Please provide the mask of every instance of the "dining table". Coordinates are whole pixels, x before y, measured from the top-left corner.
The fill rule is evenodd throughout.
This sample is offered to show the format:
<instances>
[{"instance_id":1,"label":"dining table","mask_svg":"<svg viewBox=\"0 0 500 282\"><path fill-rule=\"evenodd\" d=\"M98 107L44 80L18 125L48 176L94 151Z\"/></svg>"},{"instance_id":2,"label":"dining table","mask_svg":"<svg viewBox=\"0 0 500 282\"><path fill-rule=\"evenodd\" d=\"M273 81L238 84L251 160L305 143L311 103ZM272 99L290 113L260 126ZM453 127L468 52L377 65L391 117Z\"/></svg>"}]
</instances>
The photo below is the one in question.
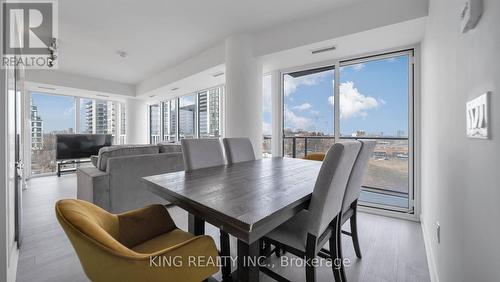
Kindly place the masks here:
<instances>
[{"instance_id":1,"label":"dining table","mask_svg":"<svg viewBox=\"0 0 500 282\"><path fill-rule=\"evenodd\" d=\"M222 273L223 281L230 280L259 282L259 266L255 259L259 257L260 247L259 240L271 231L297 214L308 206L322 162L301 159L282 157L274 157L199 169L191 171L180 171L146 177L142 179L146 184L148 190L189 213L189 231L195 235L202 235L205 231L205 222L210 223L221 230L221 236L229 234L237 238L237 246L236 271L232 273ZM228 246L222 246L221 254L228 254Z\"/></svg>"}]
</instances>

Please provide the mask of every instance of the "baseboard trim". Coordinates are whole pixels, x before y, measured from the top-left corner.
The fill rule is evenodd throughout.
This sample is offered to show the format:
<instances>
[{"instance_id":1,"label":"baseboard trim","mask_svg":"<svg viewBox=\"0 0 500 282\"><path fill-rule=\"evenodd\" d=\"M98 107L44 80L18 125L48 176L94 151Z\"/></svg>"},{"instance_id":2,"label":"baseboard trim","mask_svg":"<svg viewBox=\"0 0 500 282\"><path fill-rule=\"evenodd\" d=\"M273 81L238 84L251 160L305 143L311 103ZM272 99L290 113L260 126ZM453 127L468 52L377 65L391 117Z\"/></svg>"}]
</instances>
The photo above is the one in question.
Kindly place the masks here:
<instances>
[{"instance_id":1,"label":"baseboard trim","mask_svg":"<svg viewBox=\"0 0 500 282\"><path fill-rule=\"evenodd\" d=\"M425 224L424 225L424 220L422 216L422 214L420 214L420 219L423 236L426 253L431 281L432 282L439 282L439 277L437 271L435 256L435 255L431 246L429 229L428 231Z\"/></svg>"}]
</instances>

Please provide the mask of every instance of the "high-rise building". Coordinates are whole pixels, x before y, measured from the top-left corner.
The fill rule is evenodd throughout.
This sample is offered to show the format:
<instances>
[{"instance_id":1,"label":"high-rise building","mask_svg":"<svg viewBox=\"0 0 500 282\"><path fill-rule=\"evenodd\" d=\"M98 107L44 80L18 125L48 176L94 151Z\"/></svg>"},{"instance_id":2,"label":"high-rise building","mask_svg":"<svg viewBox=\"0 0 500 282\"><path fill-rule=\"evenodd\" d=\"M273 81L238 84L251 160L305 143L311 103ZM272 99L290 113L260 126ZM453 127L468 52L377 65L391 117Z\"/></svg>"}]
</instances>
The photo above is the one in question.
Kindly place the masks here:
<instances>
[{"instance_id":1,"label":"high-rise building","mask_svg":"<svg viewBox=\"0 0 500 282\"><path fill-rule=\"evenodd\" d=\"M199 93L198 99L199 119L199 123L200 137L219 137L220 135L219 121L220 107L220 88L215 88Z\"/></svg>"},{"instance_id":2,"label":"high-rise building","mask_svg":"<svg viewBox=\"0 0 500 282\"><path fill-rule=\"evenodd\" d=\"M119 111L119 104L115 102L110 101L96 100L91 100L85 103L85 124L86 128L83 132L91 134L111 134L115 136L118 129L117 126L117 118L123 118L123 116L119 117L118 115Z\"/></svg>"},{"instance_id":3,"label":"high-rise building","mask_svg":"<svg viewBox=\"0 0 500 282\"><path fill-rule=\"evenodd\" d=\"M150 142L151 144L155 144L161 141L160 136L161 138L161 109L160 104L150 105Z\"/></svg>"},{"instance_id":4,"label":"high-rise building","mask_svg":"<svg viewBox=\"0 0 500 282\"><path fill-rule=\"evenodd\" d=\"M31 102L31 136L32 150L39 150L43 149L43 121L39 114L38 113L38 108L35 104L34 106L32 100Z\"/></svg>"},{"instance_id":5,"label":"high-rise building","mask_svg":"<svg viewBox=\"0 0 500 282\"><path fill-rule=\"evenodd\" d=\"M191 104L179 108L179 125L181 133L182 134L192 138L195 132L195 121L196 111L195 104Z\"/></svg>"},{"instance_id":6,"label":"high-rise building","mask_svg":"<svg viewBox=\"0 0 500 282\"><path fill-rule=\"evenodd\" d=\"M209 91L209 103L208 112L209 120L208 122L209 126L209 130L210 136L215 137L219 137L220 135L220 88L214 88Z\"/></svg>"},{"instance_id":7,"label":"high-rise building","mask_svg":"<svg viewBox=\"0 0 500 282\"><path fill-rule=\"evenodd\" d=\"M209 136L209 132L208 130L209 126L207 121L208 113L208 104L207 106L208 100L208 91L203 91L198 94L198 102L199 124L199 133L200 137L205 137Z\"/></svg>"}]
</instances>

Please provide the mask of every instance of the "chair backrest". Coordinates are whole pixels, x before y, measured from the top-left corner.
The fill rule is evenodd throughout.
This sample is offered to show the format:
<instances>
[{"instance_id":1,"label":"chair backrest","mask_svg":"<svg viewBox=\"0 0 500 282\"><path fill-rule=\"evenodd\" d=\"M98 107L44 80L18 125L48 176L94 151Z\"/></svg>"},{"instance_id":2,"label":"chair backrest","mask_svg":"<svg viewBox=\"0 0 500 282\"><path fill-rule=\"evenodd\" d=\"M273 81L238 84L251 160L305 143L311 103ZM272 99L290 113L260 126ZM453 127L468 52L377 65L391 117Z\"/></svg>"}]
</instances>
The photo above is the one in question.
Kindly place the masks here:
<instances>
[{"instance_id":1,"label":"chair backrest","mask_svg":"<svg viewBox=\"0 0 500 282\"><path fill-rule=\"evenodd\" d=\"M255 160L255 155L251 141L247 138L224 138L223 141L225 151L228 164L242 162Z\"/></svg>"},{"instance_id":2,"label":"chair backrest","mask_svg":"<svg viewBox=\"0 0 500 282\"><path fill-rule=\"evenodd\" d=\"M57 202L55 208L57 218L73 245L79 257L83 248L90 246L96 249L104 247L112 253L124 255L134 255L134 252L122 244L119 240L119 220L117 216L106 211L99 207L88 202L74 199L65 199Z\"/></svg>"},{"instance_id":3,"label":"chair backrest","mask_svg":"<svg viewBox=\"0 0 500 282\"><path fill-rule=\"evenodd\" d=\"M355 161L360 150L361 143L357 141L346 141L336 143L330 148L326 155L317 178L309 207L310 216L308 232L316 236L320 236L326 229L334 218L340 213L348 180Z\"/></svg>"},{"instance_id":4,"label":"chair backrest","mask_svg":"<svg viewBox=\"0 0 500 282\"><path fill-rule=\"evenodd\" d=\"M360 140L362 146L354 165L350 176L348 182L344 198L343 206L342 210L343 212L347 211L352 203L359 198L363 177L364 176L369 159L372 155L376 144L376 140Z\"/></svg>"},{"instance_id":5,"label":"chair backrest","mask_svg":"<svg viewBox=\"0 0 500 282\"><path fill-rule=\"evenodd\" d=\"M184 161L185 171L190 171L198 169L216 166L220 166L225 164L221 145L219 139L181 139L183 157Z\"/></svg>"}]
</instances>

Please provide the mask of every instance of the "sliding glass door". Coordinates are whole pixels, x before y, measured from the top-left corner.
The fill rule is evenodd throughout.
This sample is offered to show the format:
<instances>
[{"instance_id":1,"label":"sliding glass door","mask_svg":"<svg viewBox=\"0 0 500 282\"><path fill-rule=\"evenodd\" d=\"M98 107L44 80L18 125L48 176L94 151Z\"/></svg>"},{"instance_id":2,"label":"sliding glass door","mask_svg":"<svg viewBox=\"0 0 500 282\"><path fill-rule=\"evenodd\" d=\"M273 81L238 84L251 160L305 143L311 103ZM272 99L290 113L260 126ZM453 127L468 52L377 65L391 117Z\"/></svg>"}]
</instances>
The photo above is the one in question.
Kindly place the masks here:
<instances>
[{"instance_id":1,"label":"sliding glass door","mask_svg":"<svg viewBox=\"0 0 500 282\"><path fill-rule=\"evenodd\" d=\"M406 51L337 62L338 74L334 72L335 65L318 68L296 70L284 73L282 78L283 88L283 155L290 157L302 157L315 152L324 153L335 140L350 139L370 139L378 141L364 177L360 201L362 205L405 212L412 211L413 205L413 50Z\"/></svg>"}]
</instances>

